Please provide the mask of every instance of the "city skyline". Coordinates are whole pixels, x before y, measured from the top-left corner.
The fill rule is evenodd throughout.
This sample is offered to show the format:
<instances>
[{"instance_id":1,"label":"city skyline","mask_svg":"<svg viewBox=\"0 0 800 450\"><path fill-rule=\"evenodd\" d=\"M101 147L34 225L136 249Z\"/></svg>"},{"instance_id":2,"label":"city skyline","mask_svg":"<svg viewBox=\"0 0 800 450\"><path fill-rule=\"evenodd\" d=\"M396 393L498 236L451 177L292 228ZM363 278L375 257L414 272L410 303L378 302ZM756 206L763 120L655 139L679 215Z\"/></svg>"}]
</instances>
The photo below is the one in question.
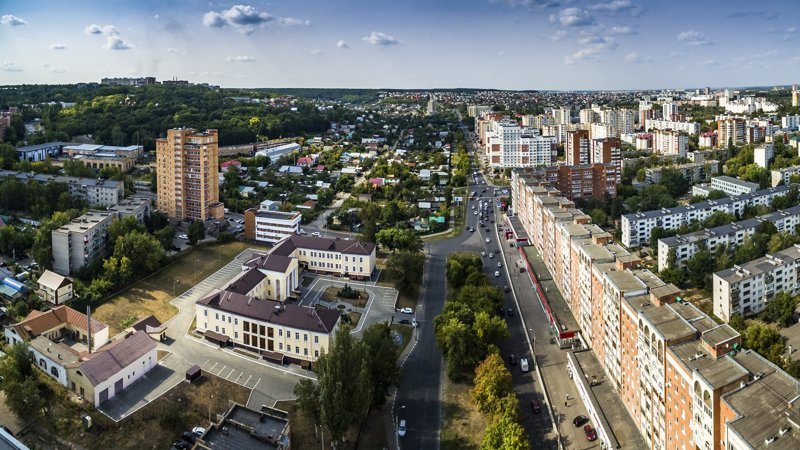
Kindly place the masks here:
<instances>
[{"instance_id":1,"label":"city skyline","mask_svg":"<svg viewBox=\"0 0 800 450\"><path fill-rule=\"evenodd\" d=\"M797 27L793 25L792 1L784 0L765 1L756 10L749 1L726 1L724 12L718 11L720 5L679 0L668 5L642 0L482 0L365 4L354 0L336 1L215 3L185 0L173 5L159 2L88 2L72 5L46 1L45 6L11 2L0 3L0 39L6 44L0 60L0 84L88 82L104 77L153 76L159 79L178 78L230 87L415 88L475 88L561 90L601 90L774 85L793 84L792 73L800 67Z\"/></svg>"}]
</instances>

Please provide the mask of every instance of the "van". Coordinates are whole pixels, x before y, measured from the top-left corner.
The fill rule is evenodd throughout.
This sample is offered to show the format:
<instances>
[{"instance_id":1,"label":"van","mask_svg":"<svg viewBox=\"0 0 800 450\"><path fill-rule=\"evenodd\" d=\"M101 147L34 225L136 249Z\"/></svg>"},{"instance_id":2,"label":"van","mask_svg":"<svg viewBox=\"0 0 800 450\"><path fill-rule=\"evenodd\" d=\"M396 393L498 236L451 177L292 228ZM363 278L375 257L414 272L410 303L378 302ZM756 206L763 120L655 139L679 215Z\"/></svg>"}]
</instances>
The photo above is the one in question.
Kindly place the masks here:
<instances>
[{"instance_id":1,"label":"van","mask_svg":"<svg viewBox=\"0 0 800 450\"><path fill-rule=\"evenodd\" d=\"M521 358L520 361L520 367L522 372L528 372L529 370L529 366L527 358Z\"/></svg>"}]
</instances>

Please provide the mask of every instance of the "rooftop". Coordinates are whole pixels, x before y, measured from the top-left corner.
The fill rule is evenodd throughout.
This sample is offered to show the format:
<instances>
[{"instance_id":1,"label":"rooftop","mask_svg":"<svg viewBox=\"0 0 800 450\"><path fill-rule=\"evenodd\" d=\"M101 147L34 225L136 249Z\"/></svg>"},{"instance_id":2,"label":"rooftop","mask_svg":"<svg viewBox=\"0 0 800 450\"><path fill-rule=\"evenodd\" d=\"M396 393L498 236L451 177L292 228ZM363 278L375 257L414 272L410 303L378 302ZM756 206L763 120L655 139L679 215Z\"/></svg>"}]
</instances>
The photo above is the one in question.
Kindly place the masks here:
<instances>
[{"instance_id":1,"label":"rooftop","mask_svg":"<svg viewBox=\"0 0 800 450\"><path fill-rule=\"evenodd\" d=\"M789 264L800 259L800 245L797 244L792 247L765 256L733 268L723 270L715 273L714 276L719 277L728 282L735 282L758 275L765 272L771 271L777 267Z\"/></svg>"},{"instance_id":2,"label":"rooftop","mask_svg":"<svg viewBox=\"0 0 800 450\"><path fill-rule=\"evenodd\" d=\"M665 339L668 343L692 337L697 335L696 329L691 326L678 314L670 308L650 308L645 310L641 313Z\"/></svg>"},{"instance_id":3,"label":"rooftop","mask_svg":"<svg viewBox=\"0 0 800 450\"><path fill-rule=\"evenodd\" d=\"M670 346L669 349L690 371L688 372L697 371L715 390L729 385L735 383L748 376L748 372L741 366L732 359L725 356L716 359L707 352L701 341L697 340L678 345Z\"/></svg>"},{"instance_id":4,"label":"rooftop","mask_svg":"<svg viewBox=\"0 0 800 450\"><path fill-rule=\"evenodd\" d=\"M67 306L60 305L45 312L35 310L31 311L25 319L17 324L11 325L22 338L31 339L47 331L66 325L71 325L81 330L87 330L87 325L88 321L87 316ZM93 332L107 328L107 325L92 318L92 328Z\"/></svg>"},{"instance_id":5,"label":"rooftop","mask_svg":"<svg viewBox=\"0 0 800 450\"><path fill-rule=\"evenodd\" d=\"M289 220L300 219L301 213L297 211L287 212L276 211L262 210L257 210L253 209L255 216L261 218L280 220Z\"/></svg>"},{"instance_id":6,"label":"rooftop","mask_svg":"<svg viewBox=\"0 0 800 450\"><path fill-rule=\"evenodd\" d=\"M336 238L330 238L309 236L293 235L281 241L272 251L271 254L287 256L291 255L294 250L298 248L326 251L337 252L345 254L365 255L371 255L375 250L375 245L374 243Z\"/></svg>"},{"instance_id":7,"label":"rooftop","mask_svg":"<svg viewBox=\"0 0 800 450\"><path fill-rule=\"evenodd\" d=\"M137 360L156 348L157 344L143 331L136 332L105 347L96 353L87 361L80 364L79 368L94 386L107 380L124 369Z\"/></svg>"},{"instance_id":8,"label":"rooftop","mask_svg":"<svg viewBox=\"0 0 800 450\"><path fill-rule=\"evenodd\" d=\"M219 423L214 425L197 441L200 448L235 450L248 450L256 448L265 449L275 449L288 447L289 441L288 431L289 425L288 413L272 408L262 408L261 412L250 409L235 403Z\"/></svg>"}]
</instances>

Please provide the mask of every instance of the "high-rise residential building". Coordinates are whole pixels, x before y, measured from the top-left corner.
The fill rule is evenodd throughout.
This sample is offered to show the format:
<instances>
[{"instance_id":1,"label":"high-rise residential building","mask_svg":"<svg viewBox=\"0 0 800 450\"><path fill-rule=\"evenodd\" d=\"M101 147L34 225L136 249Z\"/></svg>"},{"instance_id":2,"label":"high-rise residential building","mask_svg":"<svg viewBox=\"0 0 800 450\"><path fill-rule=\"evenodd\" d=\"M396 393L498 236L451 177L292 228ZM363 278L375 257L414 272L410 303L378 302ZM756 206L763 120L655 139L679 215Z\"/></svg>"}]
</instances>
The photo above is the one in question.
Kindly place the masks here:
<instances>
[{"instance_id":1,"label":"high-rise residential building","mask_svg":"<svg viewBox=\"0 0 800 450\"><path fill-rule=\"evenodd\" d=\"M723 118L718 121L717 138L717 146L721 148L745 143L745 122L744 118L727 117L729 118Z\"/></svg>"},{"instance_id":2,"label":"high-rise residential building","mask_svg":"<svg viewBox=\"0 0 800 450\"><path fill-rule=\"evenodd\" d=\"M626 134L633 133L635 129L636 114L634 110L625 108L618 111L618 120L617 129L618 133L622 134Z\"/></svg>"},{"instance_id":3,"label":"high-rise residential building","mask_svg":"<svg viewBox=\"0 0 800 450\"><path fill-rule=\"evenodd\" d=\"M686 156L688 149L688 136L682 132L671 130L655 130L653 134L653 149L655 153L666 155L678 155L682 157Z\"/></svg>"},{"instance_id":4,"label":"high-rise residential building","mask_svg":"<svg viewBox=\"0 0 800 450\"><path fill-rule=\"evenodd\" d=\"M674 120L674 116L678 116L679 110L677 103L669 102L662 105L662 115L665 120Z\"/></svg>"},{"instance_id":5,"label":"high-rise residential building","mask_svg":"<svg viewBox=\"0 0 800 450\"><path fill-rule=\"evenodd\" d=\"M767 168L769 163L773 158L775 152L773 144L769 143L757 146L754 150L754 163L760 167Z\"/></svg>"},{"instance_id":6,"label":"high-rise residential building","mask_svg":"<svg viewBox=\"0 0 800 450\"><path fill-rule=\"evenodd\" d=\"M218 156L218 130L209 130L198 132L191 128L168 129L166 139L156 139L157 188L157 201L158 209L164 212L170 217L182 220L205 220L211 218L222 219L224 215L224 207L219 201Z\"/></svg>"},{"instance_id":7,"label":"high-rise residential building","mask_svg":"<svg viewBox=\"0 0 800 450\"><path fill-rule=\"evenodd\" d=\"M672 130L681 131L690 134L698 134L700 130L700 124L696 122L692 122L649 119L645 121L645 130Z\"/></svg>"},{"instance_id":8,"label":"high-rise residential building","mask_svg":"<svg viewBox=\"0 0 800 450\"><path fill-rule=\"evenodd\" d=\"M614 131L616 130L613 125L608 123L593 123L589 125L590 137L593 139L600 139L613 137L617 137L620 135Z\"/></svg>"},{"instance_id":9,"label":"high-rise residential building","mask_svg":"<svg viewBox=\"0 0 800 450\"><path fill-rule=\"evenodd\" d=\"M568 131L565 148L566 160L567 165L575 165L590 164L590 142L588 130L576 130L574 131Z\"/></svg>"},{"instance_id":10,"label":"high-rise residential building","mask_svg":"<svg viewBox=\"0 0 800 450\"><path fill-rule=\"evenodd\" d=\"M619 165L621 161L621 147L619 138L609 137L608 138L592 139L591 144L591 158L590 162L593 164L600 164L613 163Z\"/></svg>"},{"instance_id":11,"label":"high-rise residential building","mask_svg":"<svg viewBox=\"0 0 800 450\"><path fill-rule=\"evenodd\" d=\"M599 114L591 109L581 109L579 112L579 120L581 124L589 124L594 123L599 121Z\"/></svg>"},{"instance_id":12,"label":"high-rise residential building","mask_svg":"<svg viewBox=\"0 0 800 450\"><path fill-rule=\"evenodd\" d=\"M793 84L792 89L792 106L797 108L798 104L798 95L797 84Z\"/></svg>"},{"instance_id":13,"label":"high-rise residential building","mask_svg":"<svg viewBox=\"0 0 800 450\"><path fill-rule=\"evenodd\" d=\"M554 108L552 113L556 124L568 125L571 124L571 107L562 107L560 108Z\"/></svg>"},{"instance_id":14,"label":"high-rise residential building","mask_svg":"<svg viewBox=\"0 0 800 450\"><path fill-rule=\"evenodd\" d=\"M516 121L504 119L499 121L494 121L489 124L486 135L485 151L491 167L531 167L548 165L554 163L557 157L556 148L556 138L552 136L540 136L537 129L520 127Z\"/></svg>"}]
</instances>

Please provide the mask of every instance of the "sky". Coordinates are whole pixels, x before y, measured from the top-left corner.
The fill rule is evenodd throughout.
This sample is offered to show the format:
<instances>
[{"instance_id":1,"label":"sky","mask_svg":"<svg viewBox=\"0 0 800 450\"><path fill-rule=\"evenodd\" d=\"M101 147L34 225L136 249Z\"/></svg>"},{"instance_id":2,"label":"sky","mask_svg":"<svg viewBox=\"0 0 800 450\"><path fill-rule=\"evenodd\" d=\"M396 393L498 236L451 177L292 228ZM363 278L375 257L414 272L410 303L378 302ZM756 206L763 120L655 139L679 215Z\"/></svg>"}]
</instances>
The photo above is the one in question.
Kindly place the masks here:
<instances>
[{"instance_id":1,"label":"sky","mask_svg":"<svg viewBox=\"0 0 800 450\"><path fill-rule=\"evenodd\" d=\"M797 23L799 0L503 0L283 0L224 3L191 0L85 1L50 1L0 0L0 84L97 82L103 77L155 76L159 80L177 78L229 87L441 88L548 89L552 90L651 89L776 85L796 83L800 77L800 27Z\"/></svg>"}]
</instances>

